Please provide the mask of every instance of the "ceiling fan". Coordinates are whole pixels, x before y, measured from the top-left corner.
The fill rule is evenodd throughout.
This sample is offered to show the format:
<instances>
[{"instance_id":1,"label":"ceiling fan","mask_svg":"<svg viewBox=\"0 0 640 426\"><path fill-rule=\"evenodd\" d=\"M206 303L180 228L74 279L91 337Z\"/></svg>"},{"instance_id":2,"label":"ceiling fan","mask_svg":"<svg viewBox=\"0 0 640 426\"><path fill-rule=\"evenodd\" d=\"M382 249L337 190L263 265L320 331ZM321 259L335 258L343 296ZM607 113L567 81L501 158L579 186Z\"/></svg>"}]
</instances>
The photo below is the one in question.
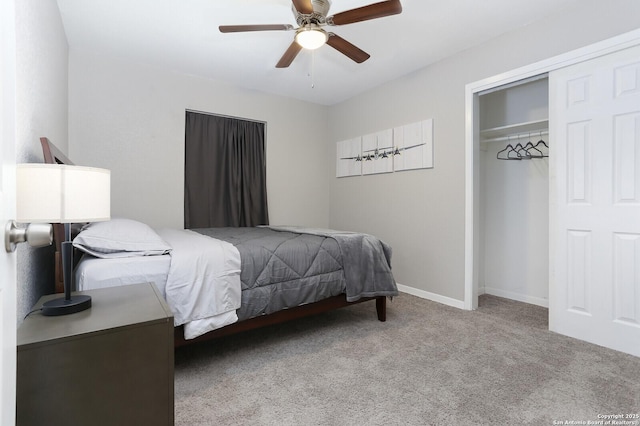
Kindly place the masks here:
<instances>
[{"instance_id":1,"label":"ceiling fan","mask_svg":"<svg viewBox=\"0 0 640 426\"><path fill-rule=\"evenodd\" d=\"M296 34L294 40L276 65L277 68L287 68L303 48L311 50L319 48L326 43L357 63L361 63L369 59L370 55L334 33L325 31L322 27L327 26L339 26L384 17L401 13L402 7L399 0L388 0L349 10L327 17L331 4L331 0L292 0L292 10L298 26L297 28L289 24L265 25L224 25L218 27L222 33L258 31L290 31L295 30Z\"/></svg>"}]
</instances>

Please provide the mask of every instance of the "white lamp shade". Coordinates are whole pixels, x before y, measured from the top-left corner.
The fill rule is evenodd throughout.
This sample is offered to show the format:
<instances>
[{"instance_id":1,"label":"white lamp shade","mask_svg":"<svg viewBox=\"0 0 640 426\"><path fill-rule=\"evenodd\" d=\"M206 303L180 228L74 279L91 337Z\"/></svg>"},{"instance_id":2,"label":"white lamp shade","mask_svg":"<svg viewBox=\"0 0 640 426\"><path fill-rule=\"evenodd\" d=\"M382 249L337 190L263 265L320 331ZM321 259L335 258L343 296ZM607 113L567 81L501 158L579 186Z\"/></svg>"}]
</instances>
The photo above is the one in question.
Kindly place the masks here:
<instances>
[{"instance_id":1,"label":"white lamp shade","mask_svg":"<svg viewBox=\"0 0 640 426\"><path fill-rule=\"evenodd\" d=\"M17 164L16 169L16 178L17 188L16 199L17 221L24 223L69 223L103 221L110 219L110 171L105 169L77 166L53 164Z\"/></svg>"},{"instance_id":2,"label":"white lamp shade","mask_svg":"<svg viewBox=\"0 0 640 426\"><path fill-rule=\"evenodd\" d=\"M319 29L312 27L308 27L310 28L305 28L298 31L295 37L296 42L302 47L309 50L314 50L320 47L326 43L328 37L326 32L321 29Z\"/></svg>"}]
</instances>

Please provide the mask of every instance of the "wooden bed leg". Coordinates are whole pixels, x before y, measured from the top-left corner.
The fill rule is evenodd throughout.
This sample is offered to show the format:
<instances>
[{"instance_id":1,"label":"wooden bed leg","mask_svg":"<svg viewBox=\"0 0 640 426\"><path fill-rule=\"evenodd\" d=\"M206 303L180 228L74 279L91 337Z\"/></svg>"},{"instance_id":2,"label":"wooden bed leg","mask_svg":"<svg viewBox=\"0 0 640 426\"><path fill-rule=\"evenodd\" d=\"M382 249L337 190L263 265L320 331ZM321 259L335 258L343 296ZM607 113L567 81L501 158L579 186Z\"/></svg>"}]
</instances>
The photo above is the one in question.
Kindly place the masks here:
<instances>
[{"instance_id":1,"label":"wooden bed leg","mask_svg":"<svg viewBox=\"0 0 640 426\"><path fill-rule=\"evenodd\" d=\"M380 296L376 298L376 306L377 316L379 321L384 322L386 321L386 297L382 296Z\"/></svg>"}]
</instances>

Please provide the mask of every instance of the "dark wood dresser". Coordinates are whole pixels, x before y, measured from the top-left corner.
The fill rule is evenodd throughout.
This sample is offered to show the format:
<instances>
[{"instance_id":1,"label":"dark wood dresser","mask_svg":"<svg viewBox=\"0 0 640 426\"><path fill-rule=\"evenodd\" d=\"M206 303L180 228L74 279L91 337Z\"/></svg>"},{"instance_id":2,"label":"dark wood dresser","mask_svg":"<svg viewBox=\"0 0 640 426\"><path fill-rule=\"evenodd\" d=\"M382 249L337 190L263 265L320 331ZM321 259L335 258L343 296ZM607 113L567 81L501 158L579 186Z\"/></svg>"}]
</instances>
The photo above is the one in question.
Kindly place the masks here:
<instances>
[{"instance_id":1,"label":"dark wood dresser","mask_svg":"<svg viewBox=\"0 0 640 426\"><path fill-rule=\"evenodd\" d=\"M30 314L19 327L17 335L17 425L137 425L174 425L174 332L173 315L155 285L146 283L81 292L92 296L92 307L86 311L59 317L43 316L38 312ZM34 308L38 308L42 303L63 295L49 295L40 299Z\"/></svg>"}]
</instances>

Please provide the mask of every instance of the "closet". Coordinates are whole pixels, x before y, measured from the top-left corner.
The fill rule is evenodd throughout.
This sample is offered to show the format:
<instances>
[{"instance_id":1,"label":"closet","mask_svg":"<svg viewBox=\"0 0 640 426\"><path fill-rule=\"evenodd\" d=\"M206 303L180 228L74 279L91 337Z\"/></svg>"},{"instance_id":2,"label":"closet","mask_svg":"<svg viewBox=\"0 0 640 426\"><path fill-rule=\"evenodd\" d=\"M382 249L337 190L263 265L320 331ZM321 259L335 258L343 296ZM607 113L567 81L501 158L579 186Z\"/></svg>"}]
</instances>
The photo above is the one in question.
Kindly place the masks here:
<instances>
[{"instance_id":1,"label":"closet","mask_svg":"<svg viewBox=\"0 0 640 426\"><path fill-rule=\"evenodd\" d=\"M548 307L549 281L549 96L547 75L540 75L526 80L495 88L479 94L479 123L480 135L479 168L479 225L478 294L484 293Z\"/></svg>"},{"instance_id":2,"label":"closet","mask_svg":"<svg viewBox=\"0 0 640 426\"><path fill-rule=\"evenodd\" d=\"M478 294L487 293L549 307L549 331L552 331L640 357L640 208L640 29L466 86L466 149L465 309L475 309ZM527 142L537 145L538 137L551 149L549 157L528 155Z\"/></svg>"}]
</instances>

